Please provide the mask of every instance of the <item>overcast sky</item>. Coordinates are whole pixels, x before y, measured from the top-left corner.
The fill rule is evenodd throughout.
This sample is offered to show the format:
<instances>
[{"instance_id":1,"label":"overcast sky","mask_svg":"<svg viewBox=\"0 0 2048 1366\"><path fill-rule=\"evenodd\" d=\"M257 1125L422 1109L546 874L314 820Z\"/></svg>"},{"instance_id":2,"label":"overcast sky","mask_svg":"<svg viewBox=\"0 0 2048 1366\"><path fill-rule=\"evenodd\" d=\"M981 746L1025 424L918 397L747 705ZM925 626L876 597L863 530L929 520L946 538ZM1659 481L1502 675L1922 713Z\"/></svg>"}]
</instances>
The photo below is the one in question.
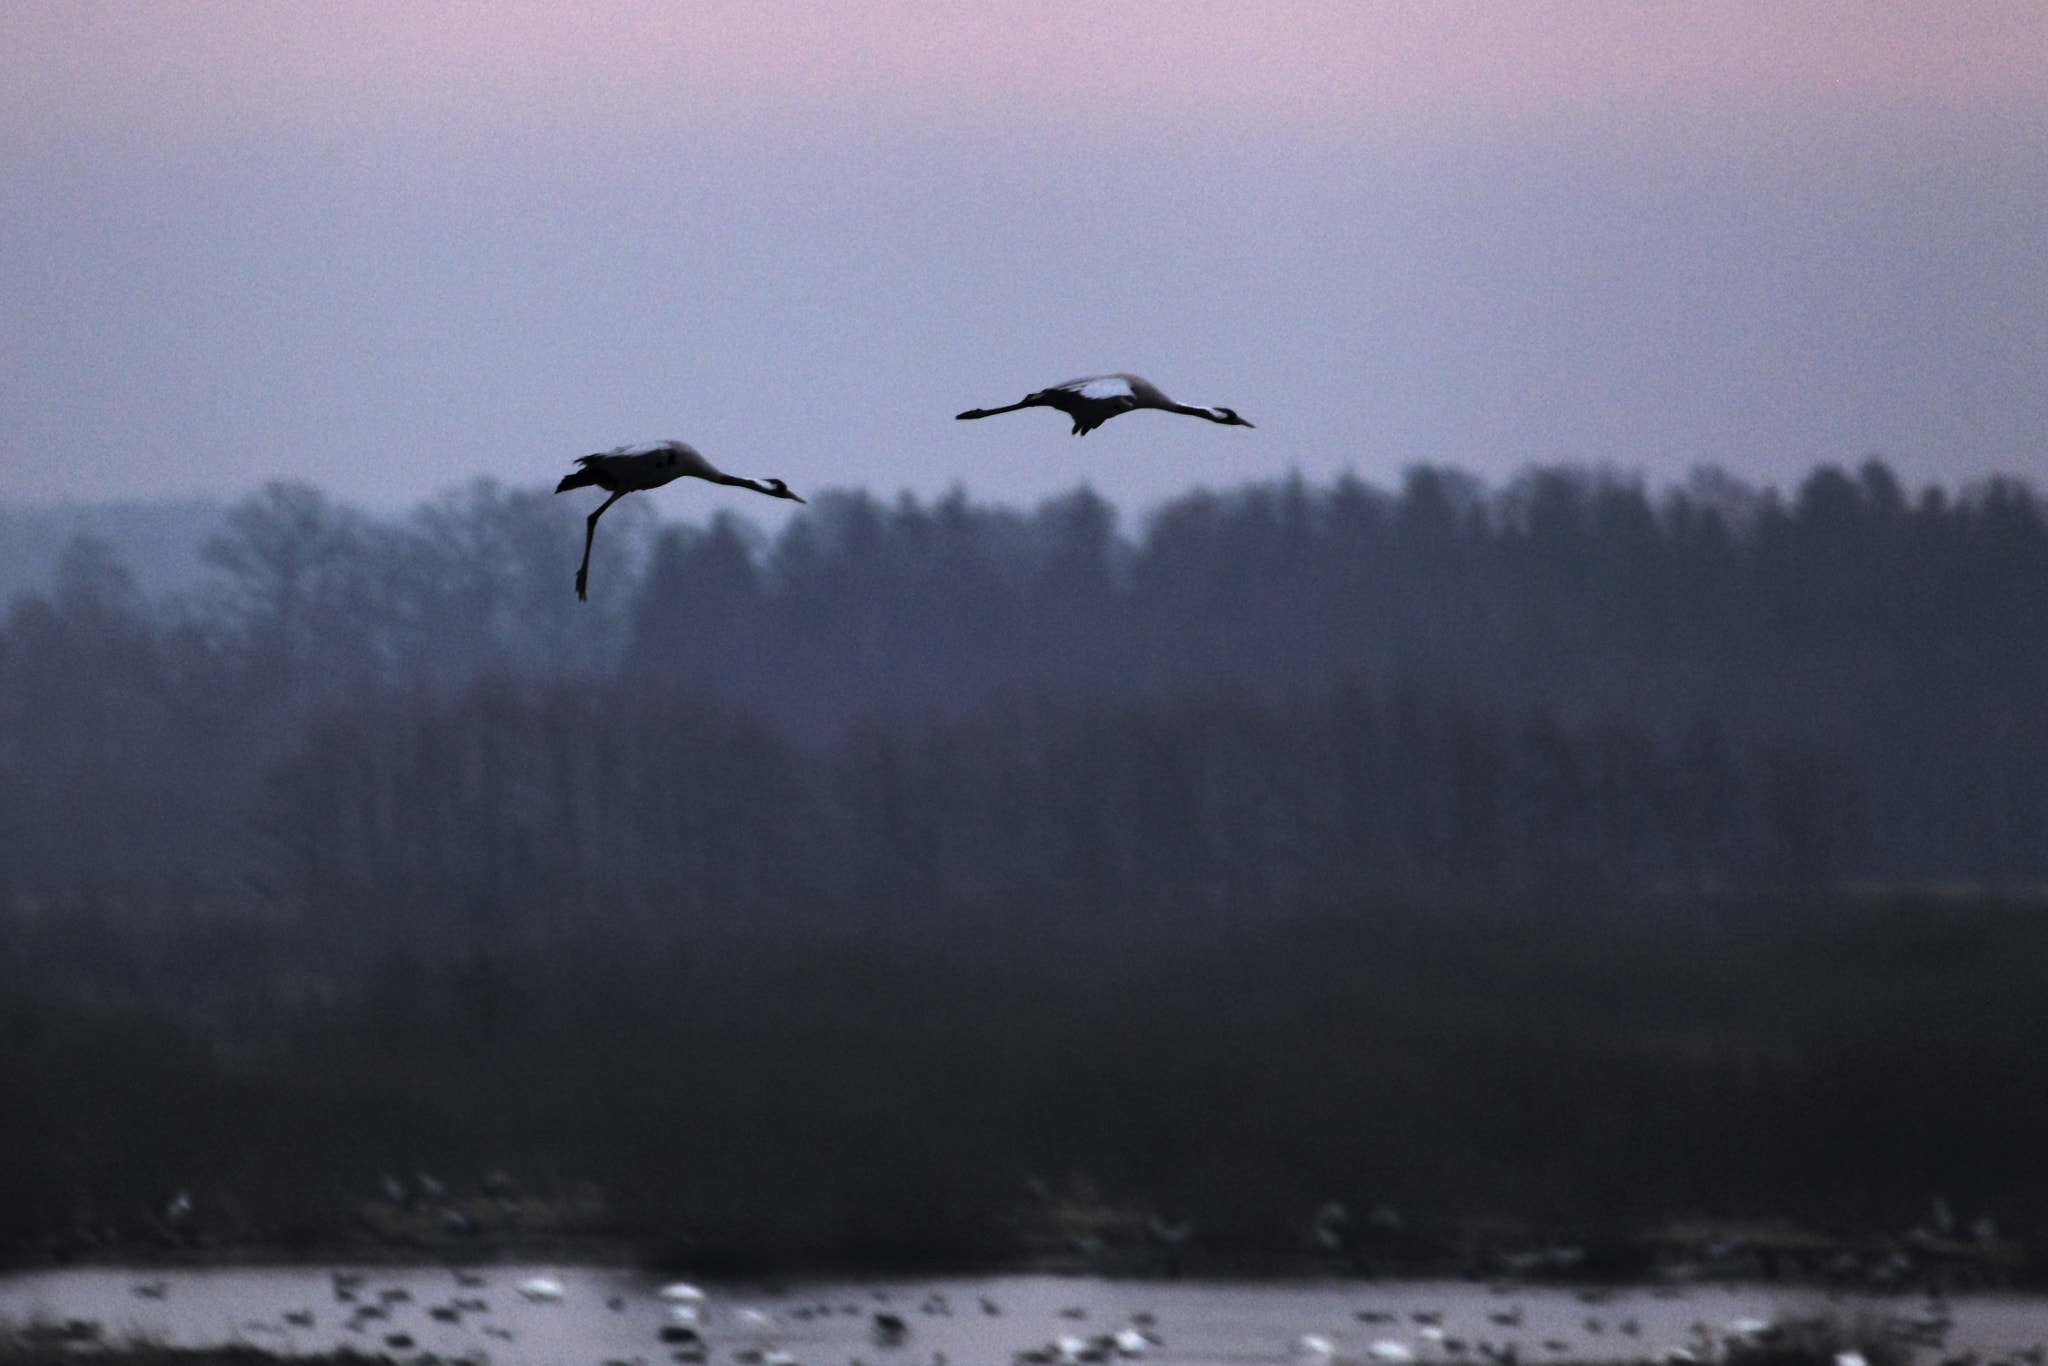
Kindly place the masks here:
<instances>
[{"instance_id":1,"label":"overcast sky","mask_svg":"<svg viewBox=\"0 0 2048 1366\"><path fill-rule=\"evenodd\" d=\"M2048 3L1435 0L1330 3L637 3L6 0L0 34L0 502L241 494L272 478L307 478L346 500L397 507L484 474L521 486L553 480L578 453L676 435L730 471L791 482L1029 502L1085 481L1131 510L1205 483L1349 470L1382 482L1425 460L1498 476L1532 462L1575 461L1674 479L1701 462L1780 484L1820 461L1884 456L1915 482L2020 473L2048 485ZM1234 406L1257 430L1137 413L1078 440L1048 411L957 424L951 415L1086 373L1140 372L1183 402ZM654 495L669 516L780 505L692 482Z\"/></svg>"}]
</instances>

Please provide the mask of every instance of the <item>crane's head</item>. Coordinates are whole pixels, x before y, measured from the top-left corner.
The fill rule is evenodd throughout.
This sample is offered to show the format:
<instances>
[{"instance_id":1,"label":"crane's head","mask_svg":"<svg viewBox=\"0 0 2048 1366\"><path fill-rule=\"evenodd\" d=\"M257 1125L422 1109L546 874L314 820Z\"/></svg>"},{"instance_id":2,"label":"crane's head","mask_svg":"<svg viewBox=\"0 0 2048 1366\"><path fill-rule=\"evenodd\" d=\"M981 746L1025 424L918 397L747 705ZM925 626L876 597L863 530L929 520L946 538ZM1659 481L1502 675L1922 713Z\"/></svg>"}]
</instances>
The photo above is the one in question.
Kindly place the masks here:
<instances>
[{"instance_id":1,"label":"crane's head","mask_svg":"<svg viewBox=\"0 0 2048 1366\"><path fill-rule=\"evenodd\" d=\"M1207 410L1213 415L1212 420L1224 425L1238 425L1250 428L1255 425L1240 417L1233 409L1218 406Z\"/></svg>"},{"instance_id":2,"label":"crane's head","mask_svg":"<svg viewBox=\"0 0 2048 1366\"><path fill-rule=\"evenodd\" d=\"M806 504L806 500L790 490L782 480L774 478L768 478L764 481L769 487L766 491L772 496L795 501Z\"/></svg>"}]
</instances>

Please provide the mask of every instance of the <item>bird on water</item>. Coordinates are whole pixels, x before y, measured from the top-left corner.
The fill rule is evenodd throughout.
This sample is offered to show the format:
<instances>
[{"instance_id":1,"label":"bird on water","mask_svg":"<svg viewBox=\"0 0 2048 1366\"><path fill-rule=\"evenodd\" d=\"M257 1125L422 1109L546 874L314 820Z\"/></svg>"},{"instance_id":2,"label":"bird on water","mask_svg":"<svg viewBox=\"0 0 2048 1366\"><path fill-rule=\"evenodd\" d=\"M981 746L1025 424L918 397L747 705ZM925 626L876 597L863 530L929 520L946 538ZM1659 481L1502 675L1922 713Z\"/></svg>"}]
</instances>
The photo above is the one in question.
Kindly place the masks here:
<instances>
[{"instance_id":1,"label":"bird on water","mask_svg":"<svg viewBox=\"0 0 2048 1366\"><path fill-rule=\"evenodd\" d=\"M753 480L721 472L689 444L673 440L642 446L617 448L611 451L579 457L575 462L579 468L562 479L555 493L593 485L612 494L587 518L585 551L575 581L578 600L587 600L587 579L595 527L601 514L629 492L655 489L683 477L695 477L717 484L747 488L771 497L806 502L779 479Z\"/></svg>"},{"instance_id":2,"label":"bird on water","mask_svg":"<svg viewBox=\"0 0 2048 1366\"><path fill-rule=\"evenodd\" d=\"M1072 380L1031 394L1018 403L990 409L972 409L955 415L960 420L976 419L1032 407L1051 407L1073 418L1073 435L1085 435L1115 416L1134 409L1147 408L1203 418L1221 425L1254 426L1228 407L1193 407L1176 403L1149 381L1132 374L1116 374Z\"/></svg>"}]
</instances>

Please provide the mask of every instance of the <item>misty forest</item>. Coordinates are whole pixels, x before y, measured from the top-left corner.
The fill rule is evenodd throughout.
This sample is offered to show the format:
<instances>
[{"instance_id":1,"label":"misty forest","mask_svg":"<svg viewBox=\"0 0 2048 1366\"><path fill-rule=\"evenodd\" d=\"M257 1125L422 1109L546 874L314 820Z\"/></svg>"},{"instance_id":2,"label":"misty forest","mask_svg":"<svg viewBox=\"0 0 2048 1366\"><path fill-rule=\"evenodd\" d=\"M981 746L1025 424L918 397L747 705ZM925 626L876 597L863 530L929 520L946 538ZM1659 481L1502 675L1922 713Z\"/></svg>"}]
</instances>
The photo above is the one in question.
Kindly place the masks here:
<instances>
[{"instance_id":1,"label":"misty forest","mask_svg":"<svg viewBox=\"0 0 2048 1366\"><path fill-rule=\"evenodd\" d=\"M571 591L587 503L483 484L388 518L278 484L229 509L204 547L205 575L173 594L138 581L116 544L81 536L5 612L0 651L0 1256L184 1241L316 1245L381 1216L380 1180L427 1169L469 1189L487 1172L555 1210L561 1235L618 1235L706 1264L1002 1259L1081 1231L1111 1253L1184 1221L1191 1264L1292 1253L1325 1201L1384 1214L1340 1250L1360 1268L1579 1238L1635 1258L1663 1227L1776 1220L1846 1239L1904 1234L1935 1202L2048 1276L2048 921L2048 503L2019 481L1909 491L1877 461L1768 491L1709 470L1669 489L1602 472L1543 467L1493 487L1449 468L1414 468L1397 488L1297 480L1186 494L1133 524L1085 489L1029 509L828 493L769 535L737 517L663 525L647 497L617 507L598 536L588 604ZM191 1218L172 1229L162 1209L189 1189Z\"/></svg>"}]
</instances>

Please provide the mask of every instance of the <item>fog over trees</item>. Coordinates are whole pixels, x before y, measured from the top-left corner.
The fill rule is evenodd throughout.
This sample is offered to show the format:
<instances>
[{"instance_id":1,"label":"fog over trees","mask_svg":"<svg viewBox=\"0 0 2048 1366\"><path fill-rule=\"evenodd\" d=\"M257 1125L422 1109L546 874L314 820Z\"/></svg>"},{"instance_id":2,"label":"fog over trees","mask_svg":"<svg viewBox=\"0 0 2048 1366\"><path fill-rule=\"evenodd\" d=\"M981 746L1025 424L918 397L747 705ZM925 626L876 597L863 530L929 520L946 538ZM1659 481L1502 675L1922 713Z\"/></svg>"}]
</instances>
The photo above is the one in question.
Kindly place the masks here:
<instances>
[{"instance_id":1,"label":"fog over trees","mask_svg":"<svg viewBox=\"0 0 2048 1366\"><path fill-rule=\"evenodd\" d=\"M1991 966L2043 957L2030 921L1999 899L2048 879L2048 507L2012 480L1910 493L1876 463L1818 469L1788 496L1707 471L1672 489L1581 469L1535 469L1496 489L1449 469L1413 469L1398 489L1292 481L1185 495L1132 527L1085 489L1029 510L829 492L770 538L738 518L664 527L642 499L613 510L583 605L570 589L586 508L541 492L476 485L397 518L373 518L300 486L271 486L228 511L194 590L148 597L106 541L73 540L47 589L15 597L0 628L0 989L12 1012L0 1093L18 1103L103 1046L156 1078L197 1068L171 1113L271 1075L265 1108L332 1173L424 1160L526 1162L641 1183L647 1207L731 1232L774 1151L787 1225L888 1240L882 1205L929 1231L1031 1171L1074 1172L1222 1222L1338 1190L1514 1204L1542 1183L1541 1214L1609 1217L1809 1195L1839 1212L1919 1199L1937 1171L2043 1207L2021 1123L1996 1098L2036 1094L2031 1071L1997 1060L1960 1128L1935 1123L1956 1057L2009 1059L2048 1019ZM0 1172L22 1238L196 1168L226 1191L248 1174L194 1138L175 1162L94 1165L83 1132L141 1102L148 1085L40 1113ZM1950 1024L1956 1052L1904 1053L1885 999L1908 944L1955 930L1934 896L1965 885L1988 907L1947 962L1991 994ZM740 1098L767 1067L862 1135L834 1157L809 1152ZM1588 1139L1604 1158L1498 1154L1499 1103L1571 1127L1590 1099L1632 1116ZM1925 1101L1925 1117L1829 1153L1847 1101L1888 1091ZM91 1032L96 1020L165 1021L201 1052L161 1068ZM400 1138L322 1118L307 1077L409 1114ZM1420 1157L1371 1102L1391 1096L1467 1136ZM1846 892L1888 900L1878 951L1845 960ZM1268 1123L1301 1088L1334 1087L1319 1140ZM881 1112L937 1074L944 1118L919 1131ZM671 1045L688 1053L689 1099L632 1082ZM1743 1128L1742 1147L1694 1150L1683 1137L1706 1115ZM654 1155L729 1180L669 1187L644 1175ZM553 1080L518 1098L505 1079L519 1069ZM575 1118L600 1111L619 1124L601 1139ZM1432 1093L1416 1068L1464 1080Z\"/></svg>"},{"instance_id":2,"label":"fog over trees","mask_svg":"<svg viewBox=\"0 0 2048 1366\"><path fill-rule=\"evenodd\" d=\"M1029 511L829 493L772 541L730 516L703 527L656 527L644 505L607 528L590 605L561 590L579 527L568 501L481 485L396 520L377 521L302 487L274 486L236 506L204 552L213 574L199 593L151 606L106 543L75 540L48 591L17 597L0 634L0 875L13 893L262 884L283 896L488 901L499 915L566 896L645 905L656 919L798 907L915 917L950 903L1084 914L1325 903L1367 891L1578 876L1624 885L1843 878L2016 884L2048 876L2048 527L2033 491L2010 481L1910 497L1875 461L1854 474L1820 468L1788 500L1709 473L1670 491L1577 470L1536 470L1492 492L1449 470L1413 470L1400 490L1293 482L1184 496L1121 536L1115 511L1084 490Z\"/></svg>"}]
</instances>

